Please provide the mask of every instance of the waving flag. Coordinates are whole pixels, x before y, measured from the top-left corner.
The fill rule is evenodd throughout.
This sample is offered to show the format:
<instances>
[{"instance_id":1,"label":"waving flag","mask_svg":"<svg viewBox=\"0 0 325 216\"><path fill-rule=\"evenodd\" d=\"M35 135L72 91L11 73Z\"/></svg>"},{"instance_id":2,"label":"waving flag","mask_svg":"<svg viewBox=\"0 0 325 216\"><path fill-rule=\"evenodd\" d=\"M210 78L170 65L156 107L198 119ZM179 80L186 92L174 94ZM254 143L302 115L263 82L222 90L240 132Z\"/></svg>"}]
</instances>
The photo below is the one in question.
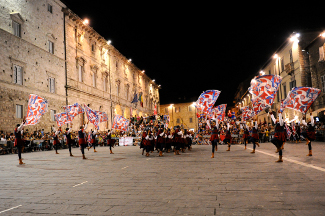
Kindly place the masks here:
<instances>
[{"instance_id":1,"label":"waving flag","mask_svg":"<svg viewBox=\"0 0 325 216\"><path fill-rule=\"evenodd\" d=\"M281 104L280 110L281 112L285 109L283 108L288 108L296 110L305 114L312 104L317 98L321 91L321 90L315 88L307 87L295 87L288 93L287 97Z\"/></svg>"},{"instance_id":2,"label":"waving flag","mask_svg":"<svg viewBox=\"0 0 325 216\"><path fill-rule=\"evenodd\" d=\"M140 102L141 107L143 107L143 98L142 93L143 92L139 93L139 97L138 101Z\"/></svg>"},{"instance_id":3,"label":"waving flag","mask_svg":"<svg viewBox=\"0 0 325 216\"><path fill-rule=\"evenodd\" d=\"M107 121L108 121L108 116L105 112L97 111L97 114L99 123L101 123Z\"/></svg>"},{"instance_id":4,"label":"waving flag","mask_svg":"<svg viewBox=\"0 0 325 216\"><path fill-rule=\"evenodd\" d=\"M242 119L245 121L249 119L255 115L254 111L248 106L243 107L241 108L242 114Z\"/></svg>"},{"instance_id":5,"label":"waving flag","mask_svg":"<svg viewBox=\"0 0 325 216\"><path fill-rule=\"evenodd\" d=\"M199 97L195 105L198 110L206 114L211 113L213 107L220 94L220 91L216 90L208 90L204 92L203 92Z\"/></svg>"},{"instance_id":6,"label":"waving flag","mask_svg":"<svg viewBox=\"0 0 325 216\"><path fill-rule=\"evenodd\" d=\"M252 99L253 109L255 113L256 114L257 114L266 108L271 106L273 104L276 93L279 87L282 80L282 77L281 77L277 75L262 75L264 76L259 76L253 79L252 78L251 85L249 91L252 95Z\"/></svg>"},{"instance_id":7,"label":"waving flag","mask_svg":"<svg viewBox=\"0 0 325 216\"><path fill-rule=\"evenodd\" d=\"M54 115L54 117L57 123L58 127L61 127L62 125L70 123L71 121L67 113L65 112L61 113L59 113Z\"/></svg>"},{"instance_id":8,"label":"waving flag","mask_svg":"<svg viewBox=\"0 0 325 216\"><path fill-rule=\"evenodd\" d=\"M214 108L215 114L219 122L220 121L224 121L225 114L226 110L227 104L222 104Z\"/></svg>"},{"instance_id":9,"label":"waving flag","mask_svg":"<svg viewBox=\"0 0 325 216\"><path fill-rule=\"evenodd\" d=\"M290 129L286 123L284 123L286 129L287 139L290 139L292 133Z\"/></svg>"},{"instance_id":10,"label":"waving flag","mask_svg":"<svg viewBox=\"0 0 325 216\"><path fill-rule=\"evenodd\" d=\"M113 124L112 129L122 130L123 131L127 131L129 123L129 120L126 119L120 115L118 115L116 114L114 118L114 120Z\"/></svg>"},{"instance_id":11,"label":"waving flag","mask_svg":"<svg viewBox=\"0 0 325 216\"><path fill-rule=\"evenodd\" d=\"M76 103L75 104L66 106L63 107L68 116L68 117L71 122L74 118L76 116L79 114L84 113L84 110L80 104Z\"/></svg>"},{"instance_id":12,"label":"waving flag","mask_svg":"<svg viewBox=\"0 0 325 216\"><path fill-rule=\"evenodd\" d=\"M131 103L137 103L138 101L138 97L136 92L134 95L134 97Z\"/></svg>"},{"instance_id":13,"label":"waving flag","mask_svg":"<svg viewBox=\"0 0 325 216\"><path fill-rule=\"evenodd\" d=\"M91 122L97 129L98 131L99 127L99 118L97 112L89 108L88 106L84 105L86 114L87 114L87 117L90 123Z\"/></svg>"},{"instance_id":14,"label":"waving flag","mask_svg":"<svg viewBox=\"0 0 325 216\"><path fill-rule=\"evenodd\" d=\"M26 125L35 125L35 124L39 123L41 116L47 112L48 110L48 104L47 100L34 94L30 94L28 104L27 114L26 121Z\"/></svg>"}]
</instances>

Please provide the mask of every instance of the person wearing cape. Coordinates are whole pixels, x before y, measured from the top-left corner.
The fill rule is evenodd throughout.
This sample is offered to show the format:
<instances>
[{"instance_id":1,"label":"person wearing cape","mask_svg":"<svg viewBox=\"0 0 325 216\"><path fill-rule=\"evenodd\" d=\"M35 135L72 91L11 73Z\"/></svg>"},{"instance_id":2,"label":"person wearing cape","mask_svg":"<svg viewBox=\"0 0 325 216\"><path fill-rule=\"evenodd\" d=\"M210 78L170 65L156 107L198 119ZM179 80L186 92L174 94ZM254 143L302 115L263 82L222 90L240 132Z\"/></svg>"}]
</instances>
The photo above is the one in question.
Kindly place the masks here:
<instances>
[{"instance_id":1,"label":"person wearing cape","mask_svg":"<svg viewBox=\"0 0 325 216\"><path fill-rule=\"evenodd\" d=\"M115 139L112 139L111 136L111 130L108 130L106 138L107 142L108 147L109 145L110 150L110 154L114 154L112 151L112 146L114 149Z\"/></svg>"},{"instance_id":2,"label":"person wearing cape","mask_svg":"<svg viewBox=\"0 0 325 216\"><path fill-rule=\"evenodd\" d=\"M72 130L72 122L70 125L70 128L66 128L66 132L64 134L66 137L66 142L68 146L70 155L71 157L73 156L71 150L71 146L73 141L71 137L71 134L70 134Z\"/></svg>"},{"instance_id":3,"label":"person wearing cape","mask_svg":"<svg viewBox=\"0 0 325 216\"><path fill-rule=\"evenodd\" d=\"M211 135L210 140L212 144L212 154L211 158L214 158L214 153L216 150L217 152L219 139L218 134L219 124L218 119L213 119L211 122L211 131L212 131Z\"/></svg>"},{"instance_id":4,"label":"person wearing cape","mask_svg":"<svg viewBox=\"0 0 325 216\"><path fill-rule=\"evenodd\" d=\"M59 127L58 130L57 129L54 133L53 131L53 145L55 148L56 155L57 154L59 154L58 151L57 152L60 143L58 139L58 136L61 131L61 127Z\"/></svg>"},{"instance_id":5,"label":"person wearing cape","mask_svg":"<svg viewBox=\"0 0 325 216\"><path fill-rule=\"evenodd\" d=\"M19 160L19 165L26 164L22 162L21 153L22 153L22 149L24 145L24 140L22 139L23 133L23 128L25 124L26 121L25 118L21 124L17 124L15 129L14 132L15 139L14 144L15 147L17 147L18 154Z\"/></svg>"},{"instance_id":6,"label":"person wearing cape","mask_svg":"<svg viewBox=\"0 0 325 216\"><path fill-rule=\"evenodd\" d=\"M282 155L282 151L283 145L286 140L286 138L284 128L284 122L282 118L282 114L280 110L278 112L278 119L275 119L275 118L271 110L270 109L271 118L273 122L275 125L275 129L274 138L270 141L276 146L277 150L276 152L280 153L279 154L279 159L275 162L283 162Z\"/></svg>"},{"instance_id":7,"label":"person wearing cape","mask_svg":"<svg viewBox=\"0 0 325 216\"><path fill-rule=\"evenodd\" d=\"M80 126L80 130L78 132L79 144L83 159L88 159L85 157L84 148L85 148L87 144L86 139L85 131L87 128L89 121L88 123L82 126Z\"/></svg>"},{"instance_id":8,"label":"person wearing cape","mask_svg":"<svg viewBox=\"0 0 325 216\"><path fill-rule=\"evenodd\" d=\"M308 152L307 156L312 156L312 150L311 141L314 141L316 139L315 130L315 126L314 119L312 115L312 112L310 112L310 119L307 124L305 120L302 120L302 124L306 126L306 130L303 134L303 137L304 135L306 141L306 145L308 145L309 153Z\"/></svg>"},{"instance_id":9,"label":"person wearing cape","mask_svg":"<svg viewBox=\"0 0 325 216\"><path fill-rule=\"evenodd\" d=\"M255 117L255 121L252 121L253 124L254 122L254 126L252 128L252 135L250 139L250 141L251 141L253 145L253 149L251 153L255 153L256 145L259 147L260 146L258 142L259 141L259 137L257 131L258 127L257 120Z\"/></svg>"}]
</instances>

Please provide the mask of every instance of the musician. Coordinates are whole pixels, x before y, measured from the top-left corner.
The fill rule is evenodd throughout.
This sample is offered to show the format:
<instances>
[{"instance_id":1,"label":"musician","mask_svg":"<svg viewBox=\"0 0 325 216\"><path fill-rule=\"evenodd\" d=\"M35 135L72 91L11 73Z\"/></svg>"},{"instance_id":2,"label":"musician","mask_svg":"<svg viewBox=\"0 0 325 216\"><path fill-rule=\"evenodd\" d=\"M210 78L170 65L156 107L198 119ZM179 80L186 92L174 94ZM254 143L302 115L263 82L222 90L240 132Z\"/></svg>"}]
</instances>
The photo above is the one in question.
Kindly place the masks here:
<instances>
[{"instance_id":1,"label":"musician","mask_svg":"<svg viewBox=\"0 0 325 216\"><path fill-rule=\"evenodd\" d=\"M84 152L84 148L85 148L87 144L86 139L85 129L86 131L89 122L86 122L88 123L82 126L80 126L80 130L78 132L79 144L83 158L84 159L88 159L85 156Z\"/></svg>"},{"instance_id":2,"label":"musician","mask_svg":"<svg viewBox=\"0 0 325 216\"><path fill-rule=\"evenodd\" d=\"M109 146L110 150L110 154L114 154L112 151L112 146L113 148L116 140L115 139L111 139L111 132L112 131L108 130L106 138L107 140L107 145Z\"/></svg>"},{"instance_id":3,"label":"musician","mask_svg":"<svg viewBox=\"0 0 325 216\"><path fill-rule=\"evenodd\" d=\"M169 128L165 130L166 141L166 145L165 150L166 148L166 153L169 153L171 149L172 139L173 137Z\"/></svg>"},{"instance_id":4,"label":"musician","mask_svg":"<svg viewBox=\"0 0 325 216\"><path fill-rule=\"evenodd\" d=\"M310 112L310 119L308 123L307 124L305 120L302 120L302 124L306 126L306 132L303 133L303 137L304 136L306 141L306 145L308 145L309 153L305 156L312 156L312 150L311 141L314 141L316 139L315 130L315 126L314 119L312 115L312 112Z\"/></svg>"},{"instance_id":5,"label":"musician","mask_svg":"<svg viewBox=\"0 0 325 216\"><path fill-rule=\"evenodd\" d=\"M212 144L212 154L211 158L214 158L214 153L216 149L217 152L218 148L218 145L219 139L218 135L219 123L217 119L213 119L211 122L211 131L212 131L211 135L210 140Z\"/></svg>"},{"instance_id":6,"label":"musician","mask_svg":"<svg viewBox=\"0 0 325 216\"><path fill-rule=\"evenodd\" d=\"M188 150L191 151L192 149L192 145L191 147L192 144L192 140L193 136L192 133L194 132L191 131L187 131L186 138Z\"/></svg>"},{"instance_id":7,"label":"musician","mask_svg":"<svg viewBox=\"0 0 325 216\"><path fill-rule=\"evenodd\" d=\"M255 153L256 145L259 147L260 146L258 142L259 141L259 137L257 129L258 129L257 119L256 120L256 117L254 122L252 121L253 124L255 124L252 128L252 135L250 139L250 140L253 144L253 151L250 153Z\"/></svg>"},{"instance_id":8,"label":"musician","mask_svg":"<svg viewBox=\"0 0 325 216\"><path fill-rule=\"evenodd\" d=\"M24 164L26 164L22 162L21 154L22 152L22 148L24 145L24 140L22 139L23 133L23 128L26 121L25 118L21 124L17 124L16 129L15 127L14 133L15 137L14 146L17 147L18 155L19 159L19 163L20 165Z\"/></svg>"},{"instance_id":9,"label":"musician","mask_svg":"<svg viewBox=\"0 0 325 216\"><path fill-rule=\"evenodd\" d=\"M55 148L56 154L59 154L58 151L57 152L60 143L58 137L58 136L61 131L61 127L59 127L58 130L55 130L54 128L53 137L53 145Z\"/></svg>"},{"instance_id":10,"label":"musician","mask_svg":"<svg viewBox=\"0 0 325 216\"><path fill-rule=\"evenodd\" d=\"M278 112L278 117L276 120L275 118L271 110L270 109L271 118L273 122L275 125L275 129L274 138L270 141L276 146L277 150L276 152L280 153L279 154L279 159L275 162L283 162L282 155L282 147L286 139L284 128L284 122L282 116L282 114L280 110Z\"/></svg>"},{"instance_id":11,"label":"musician","mask_svg":"<svg viewBox=\"0 0 325 216\"><path fill-rule=\"evenodd\" d=\"M64 134L66 138L66 142L68 146L70 155L71 157L73 156L71 150L71 146L73 142L72 137L71 139L72 124L71 122L70 127L71 128L66 128L66 132Z\"/></svg>"}]
</instances>

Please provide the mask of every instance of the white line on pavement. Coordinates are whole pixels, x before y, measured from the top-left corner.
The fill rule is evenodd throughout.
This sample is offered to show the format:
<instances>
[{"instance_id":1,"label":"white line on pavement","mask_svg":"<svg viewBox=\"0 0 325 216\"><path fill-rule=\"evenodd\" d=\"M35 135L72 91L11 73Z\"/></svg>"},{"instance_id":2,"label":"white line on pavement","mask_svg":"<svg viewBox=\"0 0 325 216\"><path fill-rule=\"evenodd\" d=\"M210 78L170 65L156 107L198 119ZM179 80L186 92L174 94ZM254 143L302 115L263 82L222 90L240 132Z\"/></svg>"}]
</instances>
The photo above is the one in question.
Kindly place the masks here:
<instances>
[{"instance_id":1,"label":"white line on pavement","mask_svg":"<svg viewBox=\"0 0 325 216\"><path fill-rule=\"evenodd\" d=\"M19 206L13 207L11 208L0 212L0 214L14 209L22 206L23 205L17 205Z\"/></svg>"},{"instance_id":2,"label":"white line on pavement","mask_svg":"<svg viewBox=\"0 0 325 216\"><path fill-rule=\"evenodd\" d=\"M321 171L325 172L325 169L320 167L302 162L292 159L285 157L282 158L286 161L287 161L303 166L315 169ZM263 153L263 154L277 158L279 156L277 155L272 154L259 150L255 150L256 152ZM248 147L247 149L251 149L251 150L253 149Z\"/></svg>"},{"instance_id":3,"label":"white line on pavement","mask_svg":"<svg viewBox=\"0 0 325 216\"><path fill-rule=\"evenodd\" d=\"M86 182L83 182L79 184L72 186L75 187L76 187L88 182L89 181L84 181Z\"/></svg>"}]
</instances>

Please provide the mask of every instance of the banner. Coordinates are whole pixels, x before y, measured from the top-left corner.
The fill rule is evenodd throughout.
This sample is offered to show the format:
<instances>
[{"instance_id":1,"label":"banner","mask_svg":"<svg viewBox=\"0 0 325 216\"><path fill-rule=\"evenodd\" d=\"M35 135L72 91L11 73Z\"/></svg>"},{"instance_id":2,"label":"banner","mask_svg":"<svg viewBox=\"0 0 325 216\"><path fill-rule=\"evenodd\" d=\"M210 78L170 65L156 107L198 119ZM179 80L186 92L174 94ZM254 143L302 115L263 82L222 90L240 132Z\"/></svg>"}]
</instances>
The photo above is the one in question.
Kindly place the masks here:
<instances>
[{"instance_id":1,"label":"banner","mask_svg":"<svg viewBox=\"0 0 325 216\"><path fill-rule=\"evenodd\" d=\"M133 137L120 137L119 140L119 146L133 146Z\"/></svg>"},{"instance_id":2,"label":"banner","mask_svg":"<svg viewBox=\"0 0 325 216\"><path fill-rule=\"evenodd\" d=\"M39 123L41 116L45 114L48 110L48 104L47 100L34 94L30 94L28 104L27 114L26 119L26 124L24 125L34 125L38 123Z\"/></svg>"},{"instance_id":3,"label":"banner","mask_svg":"<svg viewBox=\"0 0 325 216\"><path fill-rule=\"evenodd\" d=\"M72 121L76 115L77 116L79 114L84 113L84 110L80 104L76 103L75 104L66 106L63 106L63 108L67 114L70 121Z\"/></svg>"},{"instance_id":4,"label":"banner","mask_svg":"<svg viewBox=\"0 0 325 216\"><path fill-rule=\"evenodd\" d=\"M89 121L90 122L94 125L97 130L99 129L99 116L98 118L97 112L89 108L88 106L84 105L86 114L87 114L87 117Z\"/></svg>"}]
</instances>

